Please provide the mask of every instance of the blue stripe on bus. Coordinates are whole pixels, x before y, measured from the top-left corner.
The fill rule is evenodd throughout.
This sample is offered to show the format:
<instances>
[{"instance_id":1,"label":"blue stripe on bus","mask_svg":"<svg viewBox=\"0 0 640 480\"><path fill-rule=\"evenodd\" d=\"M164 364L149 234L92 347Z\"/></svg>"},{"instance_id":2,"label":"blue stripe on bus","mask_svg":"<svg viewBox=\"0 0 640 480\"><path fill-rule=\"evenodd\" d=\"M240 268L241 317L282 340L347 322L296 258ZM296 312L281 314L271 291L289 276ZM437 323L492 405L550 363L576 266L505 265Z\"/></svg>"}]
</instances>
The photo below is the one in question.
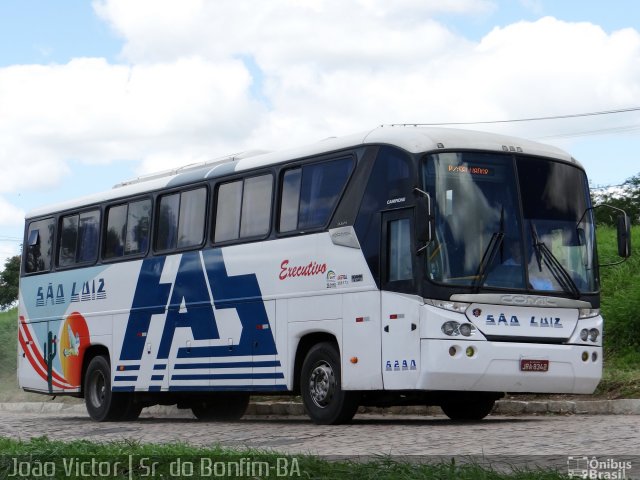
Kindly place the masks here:
<instances>
[{"instance_id":1,"label":"blue stripe on bus","mask_svg":"<svg viewBox=\"0 0 640 480\"><path fill-rule=\"evenodd\" d=\"M269 379L284 378L283 373L239 373L235 374L203 374L181 375L172 375L171 380L211 380L234 379Z\"/></svg>"},{"instance_id":2,"label":"blue stripe on bus","mask_svg":"<svg viewBox=\"0 0 640 480\"><path fill-rule=\"evenodd\" d=\"M229 349L225 346L203 346L201 347L182 347L178 349L177 358L203 358L218 357L225 356L223 357L246 356L251 355L251 352L244 349L236 349L234 345L233 349L222 352L221 349ZM261 355L272 355L278 353L275 351L267 351ZM269 332L270 328L266 330L261 330L258 332Z\"/></svg>"},{"instance_id":3,"label":"blue stripe on bus","mask_svg":"<svg viewBox=\"0 0 640 480\"><path fill-rule=\"evenodd\" d=\"M161 391L162 386L150 386L148 390L150 392L154 392Z\"/></svg>"},{"instance_id":4,"label":"blue stripe on bus","mask_svg":"<svg viewBox=\"0 0 640 480\"><path fill-rule=\"evenodd\" d=\"M165 375L152 375L151 378L152 381L163 380L164 376Z\"/></svg>"},{"instance_id":5,"label":"blue stripe on bus","mask_svg":"<svg viewBox=\"0 0 640 480\"><path fill-rule=\"evenodd\" d=\"M116 386L112 387L112 389L113 392L131 392L135 391L135 387L133 386Z\"/></svg>"},{"instance_id":6,"label":"blue stripe on bus","mask_svg":"<svg viewBox=\"0 0 640 480\"><path fill-rule=\"evenodd\" d=\"M264 361L252 362L248 361L248 362L204 363L178 364L174 364L174 369L192 369L215 368L245 368L252 367L256 368L269 367L277 367L281 366L280 361Z\"/></svg>"},{"instance_id":7,"label":"blue stripe on bus","mask_svg":"<svg viewBox=\"0 0 640 480\"><path fill-rule=\"evenodd\" d=\"M197 386L188 385L184 386L177 386L169 387L169 391L261 391L265 392L278 391L287 391L286 385L244 385L222 386L211 386L207 385Z\"/></svg>"},{"instance_id":8,"label":"blue stripe on bus","mask_svg":"<svg viewBox=\"0 0 640 480\"><path fill-rule=\"evenodd\" d=\"M153 369L156 370L164 370L168 367L167 366L166 364L157 364L159 365L154 365Z\"/></svg>"},{"instance_id":9,"label":"blue stripe on bus","mask_svg":"<svg viewBox=\"0 0 640 480\"><path fill-rule=\"evenodd\" d=\"M115 376L114 379L114 381L136 381L138 377L136 376Z\"/></svg>"}]
</instances>

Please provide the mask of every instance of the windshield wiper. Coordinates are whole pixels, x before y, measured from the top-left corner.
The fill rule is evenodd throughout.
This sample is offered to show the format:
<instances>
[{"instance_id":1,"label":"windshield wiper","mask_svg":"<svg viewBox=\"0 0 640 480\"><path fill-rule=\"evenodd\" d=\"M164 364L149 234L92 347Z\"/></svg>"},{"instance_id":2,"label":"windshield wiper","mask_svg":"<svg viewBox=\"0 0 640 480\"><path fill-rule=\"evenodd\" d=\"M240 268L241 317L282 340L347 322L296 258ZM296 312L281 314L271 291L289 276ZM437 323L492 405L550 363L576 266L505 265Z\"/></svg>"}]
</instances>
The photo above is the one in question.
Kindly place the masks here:
<instances>
[{"instance_id":1,"label":"windshield wiper","mask_svg":"<svg viewBox=\"0 0 640 480\"><path fill-rule=\"evenodd\" d=\"M541 246L542 242L540 242L537 234L537 230L535 226L531 220L530 225L531 235L533 242L534 251L539 270L542 273L542 263Z\"/></svg>"},{"instance_id":2,"label":"windshield wiper","mask_svg":"<svg viewBox=\"0 0 640 480\"><path fill-rule=\"evenodd\" d=\"M501 231L497 232L494 232L484 253L475 276L472 286L474 289L474 293L478 293L479 290L484 283L489 272L489 267L493 262L503 241L505 234Z\"/></svg>"},{"instance_id":3,"label":"windshield wiper","mask_svg":"<svg viewBox=\"0 0 640 480\"><path fill-rule=\"evenodd\" d=\"M576 298L580 298L580 291L568 272L546 245L545 243L539 240L536 227L531 220L530 222L531 232L534 250L540 273L542 270L542 259L547 266L554 277L565 291L572 294Z\"/></svg>"},{"instance_id":4,"label":"windshield wiper","mask_svg":"<svg viewBox=\"0 0 640 480\"><path fill-rule=\"evenodd\" d=\"M502 263L504 254L503 252L504 228L504 207L501 208L500 222L499 224L500 228L498 232L494 232L483 255L477 271L472 286L477 294L484 283L489 272L489 266L492 265L499 248L500 250Z\"/></svg>"}]
</instances>

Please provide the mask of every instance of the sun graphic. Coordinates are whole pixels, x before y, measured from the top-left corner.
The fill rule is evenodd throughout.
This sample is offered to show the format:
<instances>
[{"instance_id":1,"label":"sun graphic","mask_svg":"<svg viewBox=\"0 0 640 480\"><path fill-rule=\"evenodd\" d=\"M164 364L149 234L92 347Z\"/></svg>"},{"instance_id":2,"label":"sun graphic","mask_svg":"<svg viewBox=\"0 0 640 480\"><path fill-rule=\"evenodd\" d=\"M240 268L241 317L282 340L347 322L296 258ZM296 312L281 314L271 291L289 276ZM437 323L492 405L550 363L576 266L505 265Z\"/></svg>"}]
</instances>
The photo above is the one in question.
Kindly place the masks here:
<instances>
[{"instance_id":1,"label":"sun graphic","mask_svg":"<svg viewBox=\"0 0 640 480\"><path fill-rule=\"evenodd\" d=\"M89 343L89 331L84 317L79 312L73 312L64 321L60 334L59 353L63 374L67 382L74 386L79 386L81 381L83 353Z\"/></svg>"}]
</instances>

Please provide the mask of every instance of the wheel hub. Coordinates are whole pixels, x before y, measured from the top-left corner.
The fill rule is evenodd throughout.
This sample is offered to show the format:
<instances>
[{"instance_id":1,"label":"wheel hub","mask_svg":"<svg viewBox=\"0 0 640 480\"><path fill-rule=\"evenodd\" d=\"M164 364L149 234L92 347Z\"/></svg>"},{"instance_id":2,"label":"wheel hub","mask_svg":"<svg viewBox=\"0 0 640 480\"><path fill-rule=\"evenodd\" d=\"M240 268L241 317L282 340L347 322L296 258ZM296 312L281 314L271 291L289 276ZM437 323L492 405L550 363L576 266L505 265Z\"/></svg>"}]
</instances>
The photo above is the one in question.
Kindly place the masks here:
<instances>
[{"instance_id":1,"label":"wheel hub","mask_svg":"<svg viewBox=\"0 0 640 480\"><path fill-rule=\"evenodd\" d=\"M106 384L104 376L100 372L96 372L92 380L89 390L90 400L93 406L97 408L101 407L103 405L106 393Z\"/></svg>"},{"instance_id":2,"label":"wheel hub","mask_svg":"<svg viewBox=\"0 0 640 480\"><path fill-rule=\"evenodd\" d=\"M330 403L335 393L336 385L335 375L331 366L325 362L321 362L315 366L310 376L309 383L309 390L312 400L318 407L323 408L327 407Z\"/></svg>"}]
</instances>

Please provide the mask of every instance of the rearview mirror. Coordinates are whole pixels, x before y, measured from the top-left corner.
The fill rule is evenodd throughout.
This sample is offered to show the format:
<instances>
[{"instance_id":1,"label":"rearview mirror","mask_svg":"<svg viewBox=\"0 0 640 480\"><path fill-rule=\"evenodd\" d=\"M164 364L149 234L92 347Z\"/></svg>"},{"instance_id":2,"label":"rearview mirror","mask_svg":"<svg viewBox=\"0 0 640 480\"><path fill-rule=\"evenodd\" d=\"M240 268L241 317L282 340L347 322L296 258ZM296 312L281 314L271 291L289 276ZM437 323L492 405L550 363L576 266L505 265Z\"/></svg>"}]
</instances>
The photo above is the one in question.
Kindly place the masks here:
<instances>
[{"instance_id":1,"label":"rearview mirror","mask_svg":"<svg viewBox=\"0 0 640 480\"><path fill-rule=\"evenodd\" d=\"M629 258L631 255L631 246L630 223L629 218L625 212L617 216L617 233L618 255L623 258Z\"/></svg>"},{"instance_id":2,"label":"rearview mirror","mask_svg":"<svg viewBox=\"0 0 640 480\"><path fill-rule=\"evenodd\" d=\"M426 192L417 188L414 188L414 193L416 193L418 198L416 200L416 237L419 244L427 244L432 240L433 232L432 227L431 202L430 195Z\"/></svg>"}]
</instances>

